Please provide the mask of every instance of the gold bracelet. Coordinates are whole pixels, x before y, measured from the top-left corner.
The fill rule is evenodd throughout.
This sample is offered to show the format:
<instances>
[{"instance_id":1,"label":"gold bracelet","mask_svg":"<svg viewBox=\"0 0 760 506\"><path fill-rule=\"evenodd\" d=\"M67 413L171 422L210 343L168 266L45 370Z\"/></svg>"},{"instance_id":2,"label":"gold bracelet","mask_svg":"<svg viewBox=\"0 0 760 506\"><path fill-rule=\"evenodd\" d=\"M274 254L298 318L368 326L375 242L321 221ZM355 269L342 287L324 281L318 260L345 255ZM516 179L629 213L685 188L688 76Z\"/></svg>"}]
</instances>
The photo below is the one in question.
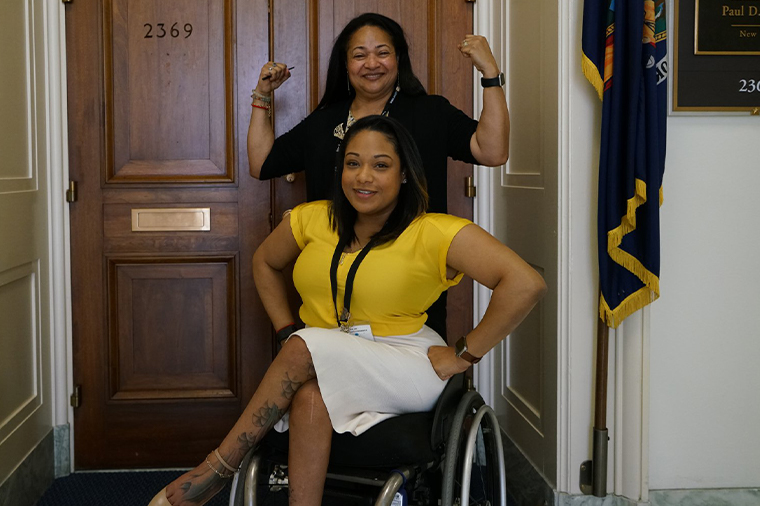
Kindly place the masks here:
<instances>
[{"instance_id":1,"label":"gold bracelet","mask_svg":"<svg viewBox=\"0 0 760 506\"><path fill-rule=\"evenodd\" d=\"M207 455L206 461L205 461L209 468L216 474L223 479L228 479L233 477L235 473L231 473L227 475L226 475L215 469L213 465L210 462Z\"/></svg>"}]
</instances>

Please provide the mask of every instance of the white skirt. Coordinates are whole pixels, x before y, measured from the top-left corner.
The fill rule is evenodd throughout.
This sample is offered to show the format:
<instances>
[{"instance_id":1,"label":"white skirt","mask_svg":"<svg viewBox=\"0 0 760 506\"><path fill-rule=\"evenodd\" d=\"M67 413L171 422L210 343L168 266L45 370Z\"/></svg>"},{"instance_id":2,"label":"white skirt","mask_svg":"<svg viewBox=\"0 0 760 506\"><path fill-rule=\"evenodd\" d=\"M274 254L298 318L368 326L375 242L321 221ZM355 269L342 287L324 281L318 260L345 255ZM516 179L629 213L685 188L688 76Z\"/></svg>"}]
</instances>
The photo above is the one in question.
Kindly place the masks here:
<instances>
[{"instance_id":1,"label":"white skirt","mask_svg":"<svg viewBox=\"0 0 760 506\"><path fill-rule=\"evenodd\" d=\"M437 376L427 356L428 347L435 345L446 346L442 338L426 325L421 330L413 334L401 336L377 337L372 341L342 332L338 329L306 328L294 333L303 339L311 354L320 390L334 429L337 433L350 432L354 435L359 435L378 423L399 414L428 411L432 410L446 383ZM288 412L275 426L275 430L282 433L288 429Z\"/></svg>"}]
</instances>

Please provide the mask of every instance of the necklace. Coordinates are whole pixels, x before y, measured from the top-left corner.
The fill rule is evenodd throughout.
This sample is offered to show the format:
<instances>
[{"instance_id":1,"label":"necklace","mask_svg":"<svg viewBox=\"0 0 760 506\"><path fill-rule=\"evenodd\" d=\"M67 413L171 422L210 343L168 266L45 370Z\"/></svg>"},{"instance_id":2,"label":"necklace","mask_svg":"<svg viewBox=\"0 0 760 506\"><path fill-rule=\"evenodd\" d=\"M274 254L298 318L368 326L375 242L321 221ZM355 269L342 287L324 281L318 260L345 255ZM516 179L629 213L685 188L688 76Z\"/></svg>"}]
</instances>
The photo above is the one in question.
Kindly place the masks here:
<instances>
[{"instance_id":1,"label":"necklace","mask_svg":"<svg viewBox=\"0 0 760 506\"><path fill-rule=\"evenodd\" d=\"M334 136L342 141L352 124L356 121L350 108L349 109L347 119L345 123L341 123L334 128ZM397 83L397 85L385 106L381 114L383 116L389 116L389 109L395 100L397 95L400 90L400 87ZM339 146L337 151L339 150Z\"/></svg>"},{"instance_id":2,"label":"necklace","mask_svg":"<svg viewBox=\"0 0 760 506\"><path fill-rule=\"evenodd\" d=\"M343 265L345 259L347 255L359 252L360 251L365 247L358 243L357 244L358 247L356 249L352 248L349 245L349 251L345 251L341 252L341 255L339 261L339 265Z\"/></svg>"}]
</instances>

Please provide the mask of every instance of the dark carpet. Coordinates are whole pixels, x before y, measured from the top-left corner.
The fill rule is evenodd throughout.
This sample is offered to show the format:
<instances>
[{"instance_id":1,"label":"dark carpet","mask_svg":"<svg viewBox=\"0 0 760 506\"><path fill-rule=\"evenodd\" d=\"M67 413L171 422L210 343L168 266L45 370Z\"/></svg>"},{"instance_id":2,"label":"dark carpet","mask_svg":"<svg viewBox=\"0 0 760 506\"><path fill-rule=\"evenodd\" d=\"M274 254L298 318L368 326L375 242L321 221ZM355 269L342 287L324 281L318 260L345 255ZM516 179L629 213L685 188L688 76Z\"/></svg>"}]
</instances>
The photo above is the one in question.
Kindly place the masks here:
<instances>
[{"instance_id":1,"label":"dark carpet","mask_svg":"<svg viewBox=\"0 0 760 506\"><path fill-rule=\"evenodd\" d=\"M75 473L63 478L56 479L35 506L146 506L156 493L169 483L181 475L183 471L138 471L134 472L85 472ZM287 497L284 492L272 493L262 488L259 493L259 501L262 506L287 506ZM206 505L211 506L228 506L230 484ZM508 506L516 506L515 499L508 494Z\"/></svg>"},{"instance_id":2,"label":"dark carpet","mask_svg":"<svg viewBox=\"0 0 760 506\"><path fill-rule=\"evenodd\" d=\"M183 471L142 471L138 472L89 472L75 473L63 478L56 479L37 504L37 506L146 506L156 493L169 483L181 475ZM209 506L227 506L229 498L229 484L226 489L221 492L208 503Z\"/></svg>"}]
</instances>

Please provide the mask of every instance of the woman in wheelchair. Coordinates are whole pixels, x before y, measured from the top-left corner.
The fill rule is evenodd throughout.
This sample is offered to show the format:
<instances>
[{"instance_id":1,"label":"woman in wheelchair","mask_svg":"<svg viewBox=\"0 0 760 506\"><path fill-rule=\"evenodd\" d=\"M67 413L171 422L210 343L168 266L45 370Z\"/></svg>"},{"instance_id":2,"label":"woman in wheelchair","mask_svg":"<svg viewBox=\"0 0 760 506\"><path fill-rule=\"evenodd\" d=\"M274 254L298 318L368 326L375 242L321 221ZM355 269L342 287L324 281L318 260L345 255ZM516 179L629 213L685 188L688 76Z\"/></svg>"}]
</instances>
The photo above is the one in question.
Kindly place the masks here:
<instances>
[{"instance_id":1,"label":"woman in wheelchair","mask_svg":"<svg viewBox=\"0 0 760 506\"><path fill-rule=\"evenodd\" d=\"M417 148L405 128L389 117L369 116L356 121L339 147L333 200L298 205L259 247L253 258L254 281L267 312L284 343L239 420L220 445L197 467L171 483L154 498L150 505L202 505L224 487L225 479L232 477L248 451L272 428L282 432L289 428L289 504L321 504L333 432L358 434L394 415L431 410L449 378L467 369L517 327L547 289L541 276L518 256L471 221L448 215L425 213L427 202L425 177ZM465 273L494 291L483 320L453 348L425 325L425 309L444 291L459 282ZM283 270L295 260L293 280L303 302L299 315L307 327L296 331L287 298Z\"/></svg>"}]
</instances>

